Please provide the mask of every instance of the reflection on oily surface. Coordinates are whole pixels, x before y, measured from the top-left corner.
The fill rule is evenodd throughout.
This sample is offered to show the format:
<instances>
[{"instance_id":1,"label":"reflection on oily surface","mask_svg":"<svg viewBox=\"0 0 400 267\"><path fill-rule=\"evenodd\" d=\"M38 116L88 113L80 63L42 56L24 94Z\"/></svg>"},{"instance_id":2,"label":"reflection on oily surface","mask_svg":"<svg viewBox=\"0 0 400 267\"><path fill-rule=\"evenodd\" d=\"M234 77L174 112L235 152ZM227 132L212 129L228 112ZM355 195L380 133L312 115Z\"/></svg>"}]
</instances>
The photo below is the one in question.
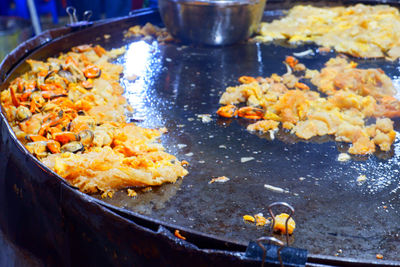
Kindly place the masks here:
<instances>
[{"instance_id":1,"label":"reflection on oily surface","mask_svg":"<svg viewBox=\"0 0 400 267\"><path fill-rule=\"evenodd\" d=\"M344 163L337 160L342 150L337 148L335 143L322 138L311 142L297 142L287 133L277 132L275 140L264 139L250 133L241 125L246 120L220 121L215 113L219 106L218 102L221 94L227 86L237 84L237 78L243 75L267 77L274 73L283 74L287 70L282 63L286 55L311 49L316 50L315 46L302 46L291 49L273 45L245 44L221 48L193 46L145 44L132 44L132 47L143 46L148 56L140 55L142 68L135 80L122 79L128 99L135 110L132 115L143 119L138 125L149 127L166 127L169 131L161 138L166 151L189 163L189 174L175 184L166 184L150 192L139 194L136 199L126 196L125 192L118 192L113 199L102 199L107 203L124 208L124 212L137 211L157 220L202 232L244 245L266 233L267 229L245 224L242 219L243 215L262 213L268 217L267 205L275 201L285 201L293 205L296 211L294 218L297 226L293 238L293 246L308 249L310 253L333 255L337 252L339 244L344 256L374 259L376 248L388 259L396 259L399 252L395 240L386 234L400 229L400 210L398 164L400 160L399 140L395 141L392 154L385 161L377 155L364 158L352 158ZM376 60L356 60L361 67L381 67L390 77L399 76L398 63ZM336 55L332 54L305 57L301 61L311 69L320 69L327 60ZM222 176L230 178L226 183L209 183L210 179ZM264 184L282 188L285 193L270 191ZM366 175L366 181L357 182L357 177ZM126 73L129 67L122 58ZM394 130L400 129L396 120ZM206 114L210 114L209 119L203 119ZM251 159L242 163L242 158Z\"/></svg>"},{"instance_id":2,"label":"reflection on oily surface","mask_svg":"<svg viewBox=\"0 0 400 267\"><path fill-rule=\"evenodd\" d=\"M152 128L160 127L162 119L158 113L154 110L153 106L156 101L156 96L152 90L152 85L155 78L161 70L161 58L159 57L160 51L157 42L148 43L144 41L137 41L139 42L134 42L129 45L127 51L121 59L117 62L124 65L123 77L121 81L125 88L125 96L130 104L133 108L135 112L127 114L128 120L137 121L146 121L146 127Z\"/></svg>"}]
</instances>

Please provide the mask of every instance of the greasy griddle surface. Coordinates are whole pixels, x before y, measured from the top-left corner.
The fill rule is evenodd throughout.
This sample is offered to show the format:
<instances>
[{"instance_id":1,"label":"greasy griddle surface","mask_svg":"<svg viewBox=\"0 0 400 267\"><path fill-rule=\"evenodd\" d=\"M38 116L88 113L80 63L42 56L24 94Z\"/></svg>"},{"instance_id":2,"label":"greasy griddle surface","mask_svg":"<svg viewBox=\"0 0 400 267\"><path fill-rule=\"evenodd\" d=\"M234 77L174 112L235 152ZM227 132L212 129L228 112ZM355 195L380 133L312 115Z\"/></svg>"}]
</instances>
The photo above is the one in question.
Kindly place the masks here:
<instances>
[{"instance_id":1,"label":"greasy griddle surface","mask_svg":"<svg viewBox=\"0 0 400 267\"><path fill-rule=\"evenodd\" d=\"M374 260L376 253L382 253L386 259L400 259L399 236L400 223L399 178L400 145L397 137L392 153L361 157L353 157L349 162L338 162L337 157L346 146L333 141L323 142L325 138L320 138L312 142L293 142L297 139L281 133L272 141L247 132L245 128L246 120L219 120L215 113L220 96L227 86L238 85L237 78L242 75L259 76L268 76L273 73L284 74L286 69L282 62L287 55L310 48L316 50L315 46L284 47L271 44L240 44L223 48L183 46L174 44L162 45L140 41L129 44L127 54L120 61L125 67L125 72L136 72L139 76L135 82L122 81L126 87L126 96L135 109L134 118L145 118L141 124L146 127L168 127L168 132L162 139L167 151L190 163L188 176L174 184L165 185L132 199L123 191L118 193L111 199L102 200L123 209L141 213L158 220L209 234L234 242L244 244L268 233L267 228L259 228L243 222L242 215L261 213L267 215L267 205L275 201L286 201L296 208L295 220L297 224L292 245L308 249L310 253L333 255L339 250L343 251L340 255ZM363 67L381 67L392 78L396 79L399 72L398 64L380 60L356 60ZM322 68L324 63L336 54L332 53L324 56L316 55L300 60L312 69ZM225 175L230 178L229 182L208 184L211 178ZM264 183L285 189L289 193L276 193L265 188ZM206 124L199 118L197 114L211 114L212 121ZM361 186L355 181L359 175L364 175L368 178ZM241 163L241 157L255 157L252 161Z\"/></svg>"}]
</instances>

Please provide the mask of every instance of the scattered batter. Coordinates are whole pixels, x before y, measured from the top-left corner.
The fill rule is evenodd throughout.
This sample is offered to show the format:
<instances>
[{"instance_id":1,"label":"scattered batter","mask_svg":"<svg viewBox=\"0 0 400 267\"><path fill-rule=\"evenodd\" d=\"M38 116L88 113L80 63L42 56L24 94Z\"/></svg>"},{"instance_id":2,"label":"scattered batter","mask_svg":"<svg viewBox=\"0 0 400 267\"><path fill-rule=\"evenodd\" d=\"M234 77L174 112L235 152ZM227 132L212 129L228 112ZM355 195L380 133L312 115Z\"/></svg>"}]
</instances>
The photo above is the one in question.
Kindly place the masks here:
<instances>
[{"instance_id":1,"label":"scattered batter","mask_svg":"<svg viewBox=\"0 0 400 267\"><path fill-rule=\"evenodd\" d=\"M216 112L222 117L241 117L257 121L246 128L250 131L264 133L282 128L302 139L308 140L316 136L333 135L336 141L351 143L348 153L362 155L374 153L378 147L382 151L389 151L396 135L393 129L393 121L387 117L400 116L400 102L393 97L396 91L389 77L381 69L358 69L357 64L340 57L331 59L326 63L326 67L319 72L315 70L308 70L293 57L287 57L284 63L288 66L288 72L281 76L274 74L266 78L260 77L256 78L244 76L239 78L241 85L227 88L220 99L220 103L224 105ZM310 90L309 86L299 80L308 78L325 96L315 91ZM367 118L375 117L375 123L367 124ZM237 108L241 104L247 105L245 107Z\"/></svg>"}]
</instances>

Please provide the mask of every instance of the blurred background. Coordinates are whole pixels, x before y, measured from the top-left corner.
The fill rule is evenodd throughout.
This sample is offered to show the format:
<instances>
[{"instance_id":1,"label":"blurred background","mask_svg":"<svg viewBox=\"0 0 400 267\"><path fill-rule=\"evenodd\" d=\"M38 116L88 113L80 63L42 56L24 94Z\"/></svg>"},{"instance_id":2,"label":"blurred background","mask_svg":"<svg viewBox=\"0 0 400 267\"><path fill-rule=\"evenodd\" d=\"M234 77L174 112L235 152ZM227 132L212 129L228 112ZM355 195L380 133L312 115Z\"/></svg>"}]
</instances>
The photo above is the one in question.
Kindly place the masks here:
<instances>
[{"instance_id":1,"label":"blurred background","mask_svg":"<svg viewBox=\"0 0 400 267\"><path fill-rule=\"evenodd\" d=\"M116 17L127 16L131 10L147 7L157 7L157 0L0 0L0 62L3 60L7 53L14 49L17 45L42 31L52 28L67 25L70 21L66 9L69 5L76 9L76 16L78 20L84 20L83 15L87 10L91 10L92 14L90 18L91 21L108 18Z\"/></svg>"}]
</instances>

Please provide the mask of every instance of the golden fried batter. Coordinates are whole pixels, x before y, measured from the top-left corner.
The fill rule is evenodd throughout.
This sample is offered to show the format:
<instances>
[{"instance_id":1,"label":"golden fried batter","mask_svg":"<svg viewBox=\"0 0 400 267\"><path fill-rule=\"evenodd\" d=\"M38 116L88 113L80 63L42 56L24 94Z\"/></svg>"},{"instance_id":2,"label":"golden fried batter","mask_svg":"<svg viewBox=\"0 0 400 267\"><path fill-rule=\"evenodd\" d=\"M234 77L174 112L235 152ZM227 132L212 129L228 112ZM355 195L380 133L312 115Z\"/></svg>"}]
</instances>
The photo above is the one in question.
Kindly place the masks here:
<instances>
[{"instance_id":1,"label":"golden fried batter","mask_svg":"<svg viewBox=\"0 0 400 267\"><path fill-rule=\"evenodd\" d=\"M146 129L127 122L123 111L129 106L122 95L123 89L118 81L122 70L122 66L110 63L109 60L123 53L124 49L107 51L100 46L83 45L72 48L72 51L55 58L49 58L46 62L29 60L31 70L12 81L7 90L1 92L1 103L17 137L31 153L40 159L43 163L80 190L87 193L101 192L105 196L111 196L115 190L135 186L159 185L166 182L175 182L177 178L185 176L187 172L175 157L165 152L159 141L162 131L155 129Z\"/></svg>"},{"instance_id":2,"label":"golden fried batter","mask_svg":"<svg viewBox=\"0 0 400 267\"><path fill-rule=\"evenodd\" d=\"M307 140L315 136L333 135L336 141L347 142L352 144L348 152L352 154L370 154L375 152L377 146L383 151L389 151L396 135L393 129L393 121L381 115L389 116L398 115L399 109L394 112L393 106L400 106L399 102L393 98L395 90L390 79L380 69L358 69L354 63L339 57L328 61L325 68L320 71L312 71L311 82L315 84L319 90L328 96L324 97L317 92L309 90L308 86L298 86L286 77L294 74L286 74L281 77L275 74L268 78L246 79L246 83L235 87L228 87L221 97L220 104L229 105L229 110L234 110L237 104L244 103L248 106L240 108L249 111L245 114L233 113L231 117L236 116L259 120L246 128L250 131L258 131L263 133L275 130L280 126L290 131L298 137ZM374 124L366 125L365 120L370 117L377 117ZM389 107L384 99L391 99ZM229 113L224 113L225 118Z\"/></svg>"},{"instance_id":3,"label":"golden fried batter","mask_svg":"<svg viewBox=\"0 0 400 267\"><path fill-rule=\"evenodd\" d=\"M371 6L360 4L347 7L318 7L298 5L292 8L285 17L279 20L275 20L270 23L261 23L259 35L255 39L259 41L271 41L275 39L288 39L289 43L310 42L314 42L319 45L325 47L333 47L336 51L349 54L358 57L371 58L388 56L393 59L400 58L400 15L398 9L385 5L379 5Z\"/></svg>"}]
</instances>

